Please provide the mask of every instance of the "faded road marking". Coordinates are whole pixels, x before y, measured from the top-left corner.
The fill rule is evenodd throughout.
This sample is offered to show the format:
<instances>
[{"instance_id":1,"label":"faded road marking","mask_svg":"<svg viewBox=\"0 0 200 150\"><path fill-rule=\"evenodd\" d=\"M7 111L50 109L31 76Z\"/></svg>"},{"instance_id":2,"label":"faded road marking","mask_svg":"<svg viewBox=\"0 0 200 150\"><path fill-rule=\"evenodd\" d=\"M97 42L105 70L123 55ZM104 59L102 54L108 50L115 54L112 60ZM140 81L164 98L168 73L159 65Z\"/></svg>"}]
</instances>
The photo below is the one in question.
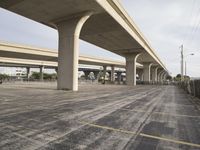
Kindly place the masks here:
<instances>
[{"instance_id":1,"label":"faded road marking","mask_svg":"<svg viewBox=\"0 0 200 150\"><path fill-rule=\"evenodd\" d=\"M156 136L142 133L137 134L137 132L131 131L120 129L118 129L106 126L99 125L83 121L78 121L79 123L90 126L103 129L114 131L123 133L135 135L136 134L140 136L149 138L154 139L165 141L170 142L177 144L180 144L189 146L196 147L200 148L200 144L197 144L183 141L175 139L168 139L170 138Z\"/></svg>"}]
</instances>

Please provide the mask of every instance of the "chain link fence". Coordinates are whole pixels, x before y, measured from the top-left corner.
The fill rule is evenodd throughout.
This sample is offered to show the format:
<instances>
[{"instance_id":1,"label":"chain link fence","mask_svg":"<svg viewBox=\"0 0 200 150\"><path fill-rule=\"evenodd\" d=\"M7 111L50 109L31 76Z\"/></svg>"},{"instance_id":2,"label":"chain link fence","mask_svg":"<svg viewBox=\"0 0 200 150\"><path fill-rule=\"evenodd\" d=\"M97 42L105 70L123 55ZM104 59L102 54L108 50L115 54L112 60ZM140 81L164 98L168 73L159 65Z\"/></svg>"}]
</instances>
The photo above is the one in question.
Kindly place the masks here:
<instances>
[{"instance_id":1,"label":"chain link fence","mask_svg":"<svg viewBox=\"0 0 200 150\"><path fill-rule=\"evenodd\" d=\"M187 93L192 95L193 96L200 98L200 80L193 80L189 81L180 82L177 84L187 92Z\"/></svg>"}]
</instances>

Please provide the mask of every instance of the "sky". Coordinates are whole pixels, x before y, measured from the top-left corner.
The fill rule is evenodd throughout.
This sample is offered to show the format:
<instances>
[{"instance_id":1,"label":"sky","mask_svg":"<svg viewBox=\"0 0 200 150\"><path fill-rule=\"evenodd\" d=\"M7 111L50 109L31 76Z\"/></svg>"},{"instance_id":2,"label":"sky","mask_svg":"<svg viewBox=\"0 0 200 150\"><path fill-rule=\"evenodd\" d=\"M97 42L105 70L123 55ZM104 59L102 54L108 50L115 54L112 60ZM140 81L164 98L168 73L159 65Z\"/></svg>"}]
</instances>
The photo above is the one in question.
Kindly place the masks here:
<instances>
[{"instance_id":1,"label":"sky","mask_svg":"<svg viewBox=\"0 0 200 150\"><path fill-rule=\"evenodd\" d=\"M199 43L200 35L200 0L139 0L120 0L123 6L133 20L137 25L140 30L154 49L160 58L164 63L169 71L173 76L180 73L180 47L183 43L187 64L187 75L194 77L200 77L200 41ZM0 41L3 41L28 45L45 48L57 49L58 45L58 34L56 30L41 24L0 8ZM105 50L93 45L80 40L80 54L84 55L97 56L119 60L124 60L124 58ZM0 72L12 72L12 70L6 68L0 68ZM194 52L193 56L189 55Z\"/></svg>"}]
</instances>

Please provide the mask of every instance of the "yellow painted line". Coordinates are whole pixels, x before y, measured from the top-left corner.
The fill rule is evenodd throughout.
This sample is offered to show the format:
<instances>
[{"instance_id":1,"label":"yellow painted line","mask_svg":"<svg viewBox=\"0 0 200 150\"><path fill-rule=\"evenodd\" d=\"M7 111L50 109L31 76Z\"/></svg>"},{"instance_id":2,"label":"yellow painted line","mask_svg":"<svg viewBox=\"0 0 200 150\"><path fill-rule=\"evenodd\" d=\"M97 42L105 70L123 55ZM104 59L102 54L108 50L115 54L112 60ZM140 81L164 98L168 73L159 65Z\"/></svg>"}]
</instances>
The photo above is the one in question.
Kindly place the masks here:
<instances>
[{"instance_id":1,"label":"yellow painted line","mask_svg":"<svg viewBox=\"0 0 200 150\"><path fill-rule=\"evenodd\" d=\"M83 121L78 121L82 124L83 124L95 127L109 130L120 132L128 134L136 134L136 132L123 130L124 129L118 129L106 126L97 125L97 124L90 123Z\"/></svg>"},{"instance_id":2,"label":"yellow painted line","mask_svg":"<svg viewBox=\"0 0 200 150\"><path fill-rule=\"evenodd\" d=\"M177 144L185 145L189 146L196 147L200 148L200 144L197 144L183 141L175 139L168 139L170 138L156 136L142 133L138 133L139 136L146 137L148 138L160 140L170 142ZM135 135L137 134L137 132L120 129L118 129L106 126L99 125L83 121L78 121L82 124L98 128L109 130L119 132L128 134Z\"/></svg>"},{"instance_id":3,"label":"yellow painted line","mask_svg":"<svg viewBox=\"0 0 200 150\"><path fill-rule=\"evenodd\" d=\"M197 144L183 141L174 139L171 139L163 137L155 136L142 133L141 133L138 135L145 137L155 139L161 140L174 143L179 144L190 146L196 147L200 148L200 144Z\"/></svg>"},{"instance_id":4,"label":"yellow painted line","mask_svg":"<svg viewBox=\"0 0 200 150\"><path fill-rule=\"evenodd\" d=\"M160 112L154 111L156 112L153 112L153 114L167 115L168 115L180 117L185 117L196 118L200 118L200 116L193 116L187 115L175 114ZM121 108L121 110L126 110L140 112L148 112L146 111L141 110L131 109Z\"/></svg>"}]
</instances>

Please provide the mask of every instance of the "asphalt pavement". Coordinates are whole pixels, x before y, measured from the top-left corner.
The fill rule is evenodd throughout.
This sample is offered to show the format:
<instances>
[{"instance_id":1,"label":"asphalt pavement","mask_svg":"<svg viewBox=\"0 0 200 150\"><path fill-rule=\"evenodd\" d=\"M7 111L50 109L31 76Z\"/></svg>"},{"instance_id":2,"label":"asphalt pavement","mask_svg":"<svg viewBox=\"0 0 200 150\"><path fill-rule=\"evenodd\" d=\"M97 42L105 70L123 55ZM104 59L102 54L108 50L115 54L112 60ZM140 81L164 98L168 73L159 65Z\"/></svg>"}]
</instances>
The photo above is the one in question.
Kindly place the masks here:
<instances>
[{"instance_id":1,"label":"asphalt pavement","mask_svg":"<svg viewBox=\"0 0 200 150\"><path fill-rule=\"evenodd\" d=\"M57 91L55 83L16 83L14 84L4 84L0 85L0 150L92 150L200 150L200 100L187 95L184 91L174 86L151 86L153 85L131 87L123 85L110 85L84 84L80 85L78 92L64 91Z\"/></svg>"}]
</instances>

